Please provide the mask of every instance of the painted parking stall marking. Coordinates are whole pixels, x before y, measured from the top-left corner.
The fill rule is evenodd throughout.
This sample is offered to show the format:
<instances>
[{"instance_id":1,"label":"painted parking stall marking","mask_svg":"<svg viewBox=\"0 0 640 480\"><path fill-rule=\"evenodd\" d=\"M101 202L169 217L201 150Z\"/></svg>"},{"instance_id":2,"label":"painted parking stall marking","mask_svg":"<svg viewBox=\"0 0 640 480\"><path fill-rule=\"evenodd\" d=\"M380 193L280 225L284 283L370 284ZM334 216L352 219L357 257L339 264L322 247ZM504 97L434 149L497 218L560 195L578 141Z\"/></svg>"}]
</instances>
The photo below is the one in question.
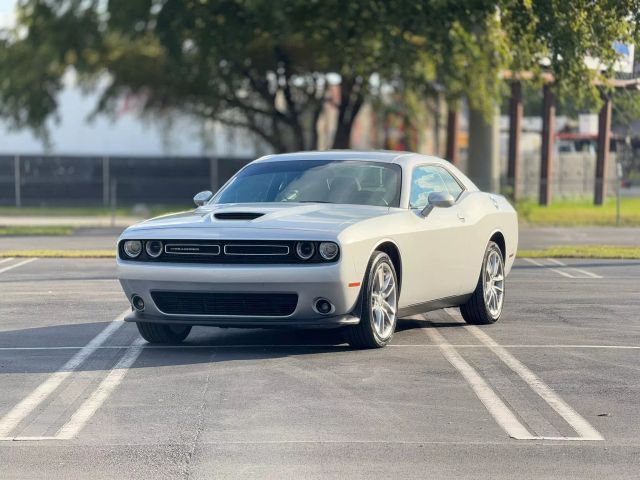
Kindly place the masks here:
<instances>
[{"instance_id":1,"label":"painted parking stall marking","mask_svg":"<svg viewBox=\"0 0 640 480\"><path fill-rule=\"evenodd\" d=\"M124 378L128 370L135 362L143 350L143 346L146 342L139 337L125 352L113 368L92 394L78 409L71 418L57 433L55 438L65 440L74 438L83 428L121 382Z\"/></svg>"},{"instance_id":2,"label":"painted parking stall marking","mask_svg":"<svg viewBox=\"0 0 640 480\"><path fill-rule=\"evenodd\" d=\"M540 432L532 433L521 422L519 426L513 423L512 418L516 418L515 413L521 418L526 418L526 412L514 412L504 403L491 402L487 403L486 399L498 394L486 391L491 389L485 380L478 380L479 375L444 338L434 327L426 330L435 343L439 345L447 359L463 376L499 425L513 438L520 440L557 440L580 441L599 441L604 439L600 433L535 374L480 328L465 323L457 309L449 308L444 310L448 316L460 322L461 326L486 347L505 365L513 372L575 431L578 436L540 434ZM523 433L520 427L528 433Z\"/></svg>"},{"instance_id":3,"label":"painted parking stall marking","mask_svg":"<svg viewBox=\"0 0 640 480\"><path fill-rule=\"evenodd\" d=\"M558 260L550 258L543 259L521 258L525 261L536 266L553 272L563 277L574 279L599 279L604 278L601 276L583 269L572 267Z\"/></svg>"},{"instance_id":4,"label":"painted parking stall marking","mask_svg":"<svg viewBox=\"0 0 640 480\"><path fill-rule=\"evenodd\" d=\"M124 324L123 318L130 311L127 309L118 316L87 344L82 348L56 372L52 374L42 383L0 419L0 440L16 440L10 434L35 410L51 395L103 344Z\"/></svg>"},{"instance_id":5,"label":"painted parking stall marking","mask_svg":"<svg viewBox=\"0 0 640 480\"><path fill-rule=\"evenodd\" d=\"M534 438L531 434L516 417L495 392L477 372L474 368L470 366L456 350L434 327L426 330L429 337L441 350L444 356L451 365L458 370L472 388L474 392L503 430L512 438L522 440Z\"/></svg>"},{"instance_id":6,"label":"painted parking stall marking","mask_svg":"<svg viewBox=\"0 0 640 480\"><path fill-rule=\"evenodd\" d=\"M591 278L602 278L602 276L596 274L583 269L573 267L566 264L556 259L548 258L547 261L554 264L564 268L564 270L567 270L571 272L575 272L578 276L574 278L582 278L585 276Z\"/></svg>"},{"instance_id":7,"label":"painted parking stall marking","mask_svg":"<svg viewBox=\"0 0 640 480\"><path fill-rule=\"evenodd\" d=\"M30 258L25 260L24 260L6 267L2 268L0 268L0 274L14 269L33 262L39 259L37 258ZM13 258L7 258L9 259L5 259L5 261L9 260L13 260Z\"/></svg>"},{"instance_id":8,"label":"painted parking stall marking","mask_svg":"<svg viewBox=\"0 0 640 480\"><path fill-rule=\"evenodd\" d=\"M581 440L603 440L602 435L598 432L579 414L561 398L536 375L506 350L498 344L488 335L476 326L468 325L464 327L492 350L504 363L530 386L533 391L537 394L571 426L576 432Z\"/></svg>"}]
</instances>

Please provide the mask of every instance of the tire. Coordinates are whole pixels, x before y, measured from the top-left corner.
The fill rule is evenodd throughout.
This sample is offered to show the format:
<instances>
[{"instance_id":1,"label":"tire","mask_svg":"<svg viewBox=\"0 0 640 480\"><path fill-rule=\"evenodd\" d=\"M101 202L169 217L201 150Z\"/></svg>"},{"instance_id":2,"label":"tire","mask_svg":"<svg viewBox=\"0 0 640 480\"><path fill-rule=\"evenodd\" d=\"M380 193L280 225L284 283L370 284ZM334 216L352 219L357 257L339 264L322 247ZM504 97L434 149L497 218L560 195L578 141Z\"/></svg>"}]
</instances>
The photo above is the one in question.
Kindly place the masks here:
<instances>
[{"instance_id":1,"label":"tire","mask_svg":"<svg viewBox=\"0 0 640 480\"><path fill-rule=\"evenodd\" d=\"M175 344L180 343L187 338L191 330L192 326L186 326L170 324L158 324L146 322L136 322L137 327L140 334L147 342L161 344Z\"/></svg>"},{"instance_id":2,"label":"tire","mask_svg":"<svg viewBox=\"0 0 640 480\"><path fill-rule=\"evenodd\" d=\"M347 327L345 333L348 343L355 348L381 348L387 345L393 336L397 322L398 286L396 273L392 261L385 252L375 251L370 260L361 293L361 300L360 304L361 316L359 324ZM381 282L383 287L388 284L386 289L380 287ZM378 277L380 271L383 277Z\"/></svg>"},{"instance_id":3,"label":"tire","mask_svg":"<svg viewBox=\"0 0 640 480\"><path fill-rule=\"evenodd\" d=\"M485 252L477 285L470 299L464 304L460 306L460 311L464 319L467 323L476 325L491 324L497 322L501 315L504 303L505 293L505 284L504 259L501 251L498 245L494 242L490 241ZM489 289L493 289L493 294Z\"/></svg>"}]
</instances>

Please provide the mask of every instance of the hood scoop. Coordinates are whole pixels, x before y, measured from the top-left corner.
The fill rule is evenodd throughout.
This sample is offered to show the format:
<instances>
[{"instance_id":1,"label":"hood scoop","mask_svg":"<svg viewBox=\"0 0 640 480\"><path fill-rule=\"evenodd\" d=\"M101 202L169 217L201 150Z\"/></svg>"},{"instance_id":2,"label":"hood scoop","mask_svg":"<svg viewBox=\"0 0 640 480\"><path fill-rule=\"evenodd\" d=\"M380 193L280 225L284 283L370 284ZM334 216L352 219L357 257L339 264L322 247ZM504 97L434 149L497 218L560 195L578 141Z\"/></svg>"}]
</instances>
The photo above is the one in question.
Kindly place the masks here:
<instances>
[{"instance_id":1,"label":"hood scoop","mask_svg":"<svg viewBox=\"0 0 640 480\"><path fill-rule=\"evenodd\" d=\"M260 217L264 215L264 213L252 212L220 212L214 214L214 217L219 220L253 220Z\"/></svg>"}]
</instances>

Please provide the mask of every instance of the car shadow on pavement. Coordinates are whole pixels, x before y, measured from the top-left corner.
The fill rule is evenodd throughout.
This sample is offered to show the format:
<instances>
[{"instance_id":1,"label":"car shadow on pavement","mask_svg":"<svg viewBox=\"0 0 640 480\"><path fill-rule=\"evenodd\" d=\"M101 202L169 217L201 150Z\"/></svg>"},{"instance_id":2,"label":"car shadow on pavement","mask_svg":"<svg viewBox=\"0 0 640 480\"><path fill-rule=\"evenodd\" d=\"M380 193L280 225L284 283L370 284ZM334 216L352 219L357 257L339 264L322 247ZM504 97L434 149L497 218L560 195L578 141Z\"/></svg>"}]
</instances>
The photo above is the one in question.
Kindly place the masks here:
<instances>
[{"instance_id":1,"label":"car shadow on pavement","mask_svg":"<svg viewBox=\"0 0 640 480\"><path fill-rule=\"evenodd\" d=\"M144 352L131 368L141 368L245 360L260 360L303 355L316 355L325 353L369 355L377 351L353 349L346 343L343 332L337 329L242 329L207 327L195 327L186 341L177 345L143 345ZM97 334L110 322L68 324L0 331L0 374L23 373L50 373L58 371ZM126 324L115 333L74 371L98 371L111 369L124 352L138 336L134 325ZM399 320L393 343L400 343L413 329L458 327L464 324L410 318Z\"/></svg>"}]
</instances>

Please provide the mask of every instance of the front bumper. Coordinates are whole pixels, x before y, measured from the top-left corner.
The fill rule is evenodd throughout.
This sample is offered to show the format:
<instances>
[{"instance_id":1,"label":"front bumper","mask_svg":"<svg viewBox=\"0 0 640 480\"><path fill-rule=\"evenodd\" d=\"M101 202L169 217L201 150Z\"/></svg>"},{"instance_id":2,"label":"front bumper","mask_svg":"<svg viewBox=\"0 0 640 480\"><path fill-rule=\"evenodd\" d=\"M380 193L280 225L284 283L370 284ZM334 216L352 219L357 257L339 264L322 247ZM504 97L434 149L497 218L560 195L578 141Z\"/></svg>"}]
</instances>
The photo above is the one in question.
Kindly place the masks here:
<instances>
[{"instance_id":1,"label":"front bumper","mask_svg":"<svg viewBox=\"0 0 640 480\"><path fill-rule=\"evenodd\" d=\"M135 293L144 299L145 307L143 312L132 312L125 321L144 321L156 323L182 323L192 325L259 327L264 326L318 327L357 324L360 318L352 314L357 304L360 287L349 287L350 283L359 283L362 279L354 278L355 270L342 260L334 264L256 265L160 264L125 261L118 259L118 276L123 289L129 300ZM268 293L294 293L298 295L298 301L294 312L287 316L232 316L169 314L161 311L152 299L151 292L159 290L193 292ZM313 308L314 301L320 297L328 299L335 307L329 315L318 314Z\"/></svg>"},{"instance_id":2,"label":"front bumper","mask_svg":"<svg viewBox=\"0 0 640 480\"><path fill-rule=\"evenodd\" d=\"M268 317L229 317L225 318L221 317L180 315L182 316L163 315L157 316L133 311L125 317L123 321L130 322L143 322L173 324L183 324L195 326L215 326L245 328L259 328L278 327L301 328L330 328L348 325L354 325L358 324L360 320L357 316L349 314L334 316L327 316L315 319L306 319L289 317L285 318L279 317L272 318Z\"/></svg>"}]
</instances>

